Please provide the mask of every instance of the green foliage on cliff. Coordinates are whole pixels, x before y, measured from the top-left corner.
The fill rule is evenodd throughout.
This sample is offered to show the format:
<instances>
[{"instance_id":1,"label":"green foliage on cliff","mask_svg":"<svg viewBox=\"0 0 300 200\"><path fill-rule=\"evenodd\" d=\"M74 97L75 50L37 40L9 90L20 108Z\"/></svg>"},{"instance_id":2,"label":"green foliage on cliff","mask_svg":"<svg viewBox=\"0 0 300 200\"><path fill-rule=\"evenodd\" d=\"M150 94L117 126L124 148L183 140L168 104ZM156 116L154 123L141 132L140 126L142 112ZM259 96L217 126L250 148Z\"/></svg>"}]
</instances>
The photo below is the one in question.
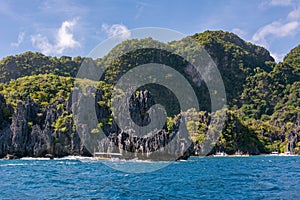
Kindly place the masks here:
<instances>
[{"instance_id":1,"label":"green foliage on cliff","mask_svg":"<svg viewBox=\"0 0 300 200\"><path fill-rule=\"evenodd\" d=\"M266 49L244 41L236 35L232 33L221 31L205 31L205 32L193 35L192 38L201 44L202 47L206 49L217 65L223 79L225 87L227 98L229 105L233 105L237 104L239 100L239 96L243 90L243 86L247 77L255 73L254 70L258 66L266 71L271 71L274 64L274 60Z\"/></svg>"},{"instance_id":2,"label":"green foliage on cliff","mask_svg":"<svg viewBox=\"0 0 300 200\"><path fill-rule=\"evenodd\" d=\"M31 97L32 99L43 107L47 106L48 104L52 104L59 100L60 98L64 99L68 99L71 91L73 87L74 78L68 77L64 77L51 74L40 74L42 75L29 76L23 77L16 80L13 80L6 84L0 84L0 93L3 94L6 99L7 103L11 104L15 107L18 101L25 101L26 97Z\"/></svg>"},{"instance_id":3,"label":"green foliage on cliff","mask_svg":"<svg viewBox=\"0 0 300 200\"><path fill-rule=\"evenodd\" d=\"M33 75L44 74L52 74L69 77L67 76L75 77L82 61L84 60L80 56L73 58L67 56L63 56L59 58L44 55L40 53L36 52L37 53L30 52L26 52L15 56L9 56L5 58L0 61L0 82L8 82L13 79L16 79L20 77Z\"/></svg>"},{"instance_id":4,"label":"green foliage on cliff","mask_svg":"<svg viewBox=\"0 0 300 200\"><path fill-rule=\"evenodd\" d=\"M67 128L66 124L71 124L71 123L73 119L73 115L66 112L65 112L60 116L59 116L55 123L52 124L52 127L53 125L55 131L56 131L60 130L59 131L63 132L63 133L68 131L68 126Z\"/></svg>"},{"instance_id":5,"label":"green foliage on cliff","mask_svg":"<svg viewBox=\"0 0 300 200\"><path fill-rule=\"evenodd\" d=\"M299 129L300 123L300 77L298 60L300 55L296 53L299 48L295 48L285 57L284 61L273 67L272 71L268 72L258 67L255 70L255 74L248 77L241 97L241 105L237 112L241 118L243 120L255 131L264 145L267 152L273 151L284 152L289 141L289 134L293 132L300 135ZM299 153L299 148L294 148L298 151L295 153Z\"/></svg>"},{"instance_id":6,"label":"green foliage on cliff","mask_svg":"<svg viewBox=\"0 0 300 200\"><path fill-rule=\"evenodd\" d=\"M288 64L289 65L294 67L295 68L295 72L297 71L298 75L299 74L300 66L300 45L296 47L289 52L284 58L284 63Z\"/></svg>"},{"instance_id":7,"label":"green foliage on cliff","mask_svg":"<svg viewBox=\"0 0 300 200\"><path fill-rule=\"evenodd\" d=\"M235 34L222 31L205 31L205 32L193 35L178 41L171 42L167 45L149 38L141 40L128 40L118 45L102 59L92 60L87 60L105 68L106 70L100 82L81 79L77 80L84 92L86 85L93 85L103 92L101 99L97 100L99 109L111 110L111 96L114 84L127 72L137 66L148 63L161 63L173 68L186 77L200 101L199 107L203 111L196 113L189 111L191 115L187 119L187 128L192 139L197 143L202 143L205 139L205 135L210 122L210 98L208 90L203 80L192 81L191 74L185 73L188 62L176 55L176 53L184 53L197 50L186 41L191 38L205 48L215 62L223 78L229 107L226 120L220 133L220 137L216 144L216 149L224 150L228 153L233 153L238 150L255 154L260 152L283 151L288 143L289 133L294 132L300 136L300 45L287 54L283 62L276 64L266 49L244 41ZM60 58L46 56L40 53L27 52L19 55L7 57L0 61L0 93L4 95L7 102L15 107L18 101L24 101L28 95L43 108L48 105L57 102L60 98L68 100L73 87L76 74L84 58L79 57L72 58L64 56ZM142 90L146 89L150 91L156 103L160 103L166 108L168 116L165 128L168 132L172 131L180 110L176 97L166 88L158 88L152 85L148 85L138 89ZM56 131L67 132L72 115L61 108L56 108L64 110L58 120L52 125ZM98 129L112 124L112 116L106 115L100 121ZM11 114L4 107L1 114L6 117ZM300 143L294 150L299 151ZM132 52L130 47L135 47Z\"/></svg>"}]
</instances>

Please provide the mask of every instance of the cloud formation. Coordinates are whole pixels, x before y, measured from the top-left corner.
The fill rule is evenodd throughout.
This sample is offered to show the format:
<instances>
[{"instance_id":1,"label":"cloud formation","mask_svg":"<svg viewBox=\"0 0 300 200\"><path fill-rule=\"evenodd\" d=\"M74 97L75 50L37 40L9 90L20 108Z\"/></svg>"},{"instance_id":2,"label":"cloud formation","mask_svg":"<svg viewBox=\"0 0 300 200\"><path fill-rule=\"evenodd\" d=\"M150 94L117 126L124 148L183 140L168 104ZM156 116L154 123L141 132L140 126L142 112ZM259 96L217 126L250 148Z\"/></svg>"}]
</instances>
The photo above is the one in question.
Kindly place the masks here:
<instances>
[{"instance_id":1,"label":"cloud formation","mask_svg":"<svg viewBox=\"0 0 300 200\"><path fill-rule=\"evenodd\" d=\"M275 59L276 62L278 62L282 61L284 57L286 54L284 53L279 54L277 53L270 52L271 56Z\"/></svg>"},{"instance_id":2,"label":"cloud formation","mask_svg":"<svg viewBox=\"0 0 300 200\"><path fill-rule=\"evenodd\" d=\"M300 29L300 4L293 0L267 0L260 4L260 8L267 8L277 6L286 7L291 8L291 11L287 14L285 18L278 19L264 26L259 28L252 37L252 42L256 43L263 46L267 48L272 44L271 42L273 39L285 37L289 36L293 36L299 33ZM277 62L282 60L286 52L282 53L275 52L271 52L272 57L274 57Z\"/></svg>"},{"instance_id":3,"label":"cloud formation","mask_svg":"<svg viewBox=\"0 0 300 200\"><path fill-rule=\"evenodd\" d=\"M247 34L246 31L243 30L239 28L235 28L231 30L232 32L240 36L243 36Z\"/></svg>"},{"instance_id":4,"label":"cloud formation","mask_svg":"<svg viewBox=\"0 0 300 200\"><path fill-rule=\"evenodd\" d=\"M299 28L299 22L295 21L288 22L286 23L282 23L279 21L275 21L261 28L253 35L252 40L257 43L266 47L268 47L268 43L267 42L266 37L270 35L277 37L283 37L291 35Z\"/></svg>"},{"instance_id":5,"label":"cloud formation","mask_svg":"<svg viewBox=\"0 0 300 200\"><path fill-rule=\"evenodd\" d=\"M131 36L131 32L130 31L127 27L122 24L114 24L110 26L106 24L102 24L102 29L108 36L109 37L117 37L121 39L126 39L130 37Z\"/></svg>"},{"instance_id":6,"label":"cloud formation","mask_svg":"<svg viewBox=\"0 0 300 200\"><path fill-rule=\"evenodd\" d=\"M11 43L11 46L16 47L18 47L23 43L25 34L24 32L20 32L18 35L18 37L17 42L15 42Z\"/></svg>"},{"instance_id":7,"label":"cloud formation","mask_svg":"<svg viewBox=\"0 0 300 200\"><path fill-rule=\"evenodd\" d=\"M288 6L292 4L292 0L270 0L269 5L274 6Z\"/></svg>"},{"instance_id":8,"label":"cloud formation","mask_svg":"<svg viewBox=\"0 0 300 200\"><path fill-rule=\"evenodd\" d=\"M271 7L284 7L293 6L294 4L293 0L265 0L260 3L258 8L263 9L267 9Z\"/></svg>"},{"instance_id":9,"label":"cloud formation","mask_svg":"<svg viewBox=\"0 0 300 200\"><path fill-rule=\"evenodd\" d=\"M73 30L74 26L78 23L75 19L71 21L64 21L61 26L57 31L55 35L55 43L50 43L47 37L40 34L34 35L31 36L31 41L33 46L37 48L43 53L48 55L51 54L62 54L65 50L70 49L77 48L75 47L80 47L80 43L74 39Z\"/></svg>"},{"instance_id":10,"label":"cloud formation","mask_svg":"<svg viewBox=\"0 0 300 200\"><path fill-rule=\"evenodd\" d=\"M288 15L288 19L294 20L299 19L300 19L300 6L290 12Z\"/></svg>"}]
</instances>

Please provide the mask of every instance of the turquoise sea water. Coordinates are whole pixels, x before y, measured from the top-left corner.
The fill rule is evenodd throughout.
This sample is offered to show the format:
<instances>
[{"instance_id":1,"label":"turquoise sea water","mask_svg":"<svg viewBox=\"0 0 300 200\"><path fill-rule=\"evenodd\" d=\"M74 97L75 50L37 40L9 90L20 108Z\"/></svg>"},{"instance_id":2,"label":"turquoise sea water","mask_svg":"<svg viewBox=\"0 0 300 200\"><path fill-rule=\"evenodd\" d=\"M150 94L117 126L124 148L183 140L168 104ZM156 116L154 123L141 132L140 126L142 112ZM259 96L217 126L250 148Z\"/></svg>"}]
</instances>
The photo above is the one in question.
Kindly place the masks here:
<instances>
[{"instance_id":1,"label":"turquoise sea water","mask_svg":"<svg viewBox=\"0 0 300 200\"><path fill-rule=\"evenodd\" d=\"M174 162L164 168L148 173L127 173L115 170L100 162L91 161L89 162L84 162L76 160L50 160L46 161L4 160L0 160L0 198L3 199L300 199L300 157L252 156L254 157L214 158L191 158L185 162ZM112 164L127 166L134 170L135 166L137 170L144 167L143 165L159 165L159 163L137 163L115 162Z\"/></svg>"}]
</instances>

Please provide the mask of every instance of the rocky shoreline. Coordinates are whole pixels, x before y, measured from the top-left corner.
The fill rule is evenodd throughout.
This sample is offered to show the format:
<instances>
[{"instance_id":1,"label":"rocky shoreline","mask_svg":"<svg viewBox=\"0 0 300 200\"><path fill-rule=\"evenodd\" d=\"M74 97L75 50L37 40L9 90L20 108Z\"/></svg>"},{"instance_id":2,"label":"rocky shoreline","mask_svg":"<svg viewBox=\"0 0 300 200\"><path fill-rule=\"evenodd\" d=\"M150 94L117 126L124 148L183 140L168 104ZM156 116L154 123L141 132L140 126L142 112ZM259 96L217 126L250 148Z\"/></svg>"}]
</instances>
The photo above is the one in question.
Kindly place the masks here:
<instances>
[{"instance_id":1,"label":"rocky shoreline","mask_svg":"<svg viewBox=\"0 0 300 200\"><path fill-rule=\"evenodd\" d=\"M62 99L42 109L31 98L27 97L24 102L19 102L15 110L11 105L7 104L3 95L0 95L0 107L1 111L0 120L0 158L13 159L28 157L36 157L59 158L72 155L75 156L93 156L91 150L85 147L83 140L91 139L80 137L74 123L73 118L65 118L64 124L64 128L55 128L55 123L64 116L72 116L71 100L66 101ZM179 125L181 119L178 119L174 125L171 133L165 128L148 133L153 137L143 138L136 137L133 129L121 130L113 120L112 125L104 127L107 137L100 140L92 150L99 152L107 152L122 153L125 159L131 159L136 158L144 160L172 160L187 159L191 156L203 156L201 145L181 136L177 134ZM135 114L132 115L139 124L146 124L149 120L147 116L142 119L138 113L147 111L155 103L148 91L145 91L132 99L134 108L131 108ZM297 133L290 132L285 150L295 156L294 149L298 141ZM107 108L97 107L97 114L98 118L104 118L111 114ZM252 155L259 155L263 153L256 148L246 149L241 152ZM212 150L204 155L213 155L219 151L224 151L224 147L220 146L215 146ZM102 98L102 92L98 91L96 95L97 101ZM83 126L80 130L91 133L91 130L87 127ZM167 148L167 144L171 141L175 141L171 146Z\"/></svg>"},{"instance_id":2,"label":"rocky shoreline","mask_svg":"<svg viewBox=\"0 0 300 200\"><path fill-rule=\"evenodd\" d=\"M91 156L70 155L69 155L61 157L54 157L53 155L49 154L46 155L42 157L18 157L14 155L8 154L5 157L1 158L0 159L7 160L47 160L64 159L68 160L69 159L81 160L81 159L85 160L88 159L93 160L97 160L95 157ZM299 154L280 153L280 154L275 155L271 153L270 154L266 154L250 155L237 155L235 154L223 156L217 156L213 155L201 156L203 157L212 158L219 158L226 157L230 158L237 157L237 158L242 157L246 158L250 156L270 156L285 157L289 157L300 156ZM194 155L190 155L189 157L202 157L192 154ZM187 160L188 158L184 159L178 159L174 161L183 160ZM156 161L158 160L154 160L148 159L148 161ZM135 158L133 159L126 159L129 160L138 160ZM127 160L122 158L121 157L122 161ZM75 156L74 157L74 158L71 157Z\"/></svg>"},{"instance_id":3,"label":"rocky shoreline","mask_svg":"<svg viewBox=\"0 0 300 200\"><path fill-rule=\"evenodd\" d=\"M64 128L56 129L54 125L61 116L68 116L72 114L71 105L71 101L61 100L42 109L28 96L24 102L19 102L14 110L11 105L7 105L3 95L0 95L0 107L2 111L6 111L7 113L2 112L0 116L1 125L0 134L0 158L6 158L10 159L26 157L62 157L70 155L85 156L92 156L93 153L86 148L82 138L79 135L74 127L74 122L72 118L64 122ZM111 126L106 127L107 137L97 143L97 147L94 151L125 153L126 158L131 159L137 156L140 159L163 160L167 160L186 159L194 153L194 145L179 135L174 133L168 133L165 129L157 130L151 134L154 137L144 138L133 137L129 129L125 131L118 128L114 121ZM136 112L143 110L147 110L154 102L146 91L144 94L134 98L134 103L137 107ZM104 117L108 114L107 110L99 109L99 116ZM167 144L171 141L175 141L174 145L166 149ZM83 131L90 132L87 127L83 127ZM179 126L175 124L174 127Z\"/></svg>"}]
</instances>

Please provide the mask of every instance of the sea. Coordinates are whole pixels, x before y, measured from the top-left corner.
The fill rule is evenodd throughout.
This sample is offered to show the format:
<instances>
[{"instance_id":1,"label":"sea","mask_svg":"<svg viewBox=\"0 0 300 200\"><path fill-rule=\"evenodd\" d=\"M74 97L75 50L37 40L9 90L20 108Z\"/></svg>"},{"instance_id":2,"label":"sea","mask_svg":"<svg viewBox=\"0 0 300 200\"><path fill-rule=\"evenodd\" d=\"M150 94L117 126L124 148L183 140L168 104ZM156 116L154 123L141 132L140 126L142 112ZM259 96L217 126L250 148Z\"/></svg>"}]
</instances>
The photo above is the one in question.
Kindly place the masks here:
<instances>
[{"instance_id":1,"label":"sea","mask_svg":"<svg viewBox=\"0 0 300 200\"><path fill-rule=\"evenodd\" d=\"M187 161L165 162L142 162L137 160L129 161L116 160L106 161L96 161L81 159L35 160L0 160L0 199L146 199L260 199L300 199L300 156L291 157L271 156L252 156L248 157L191 157Z\"/></svg>"}]
</instances>

